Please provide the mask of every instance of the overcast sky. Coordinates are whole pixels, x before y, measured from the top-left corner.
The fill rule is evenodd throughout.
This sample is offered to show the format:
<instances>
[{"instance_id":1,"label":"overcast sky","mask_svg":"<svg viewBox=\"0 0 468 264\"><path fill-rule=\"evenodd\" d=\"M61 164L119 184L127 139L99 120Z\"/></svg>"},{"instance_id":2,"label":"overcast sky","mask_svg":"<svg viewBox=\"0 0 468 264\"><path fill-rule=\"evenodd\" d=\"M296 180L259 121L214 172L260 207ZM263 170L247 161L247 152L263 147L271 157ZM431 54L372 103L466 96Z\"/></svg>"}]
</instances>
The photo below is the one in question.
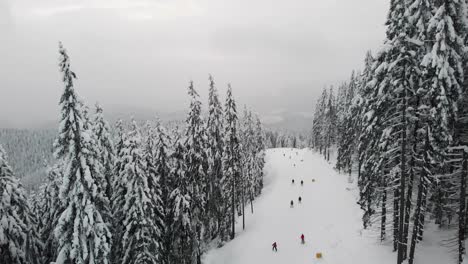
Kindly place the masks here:
<instances>
[{"instance_id":1,"label":"overcast sky","mask_svg":"<svg viewBox=\"0 0 468 264\"><path fill-rule=\"evenodd\" d=\"M89 105L98 100L104 107L129 106L162 111L185 110L187 103L186 87L191 78L205 101L209 72L213 75L221 93L225 92L226 83L232 82L235 98L262 113L284 110L302 112L313 112L313 103L323 86L347 79L352 69L361 68L366 49L377 50L384 38L384 24L388 6L388 0L187 0L0 0L0 126L26 126L56 119L58 115L58 101L62 88L58 71L58 40L62 41L69 52L72 66L78 77L76 88Z\"/></svg>"}]
</instances>

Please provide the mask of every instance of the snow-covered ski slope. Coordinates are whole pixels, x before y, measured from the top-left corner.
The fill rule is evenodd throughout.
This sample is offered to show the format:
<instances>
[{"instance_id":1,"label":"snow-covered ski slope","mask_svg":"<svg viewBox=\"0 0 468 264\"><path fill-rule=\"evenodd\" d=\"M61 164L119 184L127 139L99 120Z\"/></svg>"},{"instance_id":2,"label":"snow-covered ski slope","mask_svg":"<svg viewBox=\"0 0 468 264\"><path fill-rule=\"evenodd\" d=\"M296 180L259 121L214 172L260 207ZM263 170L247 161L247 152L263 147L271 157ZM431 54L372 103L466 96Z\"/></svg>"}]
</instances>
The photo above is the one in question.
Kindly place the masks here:
<instances>
[{"instance_id":1,"label":"snow-covered ski slope","mask_svg":"<svg viewBox=\"0 0 468 264\"><path fill-rule=\"evenodd\" d=\"M272 149L267 151L265 171L265 187L262 194L254 203L254 215L250 214L250 207L246 207L246 229L242 232L242 219L238 218L236 238L222 247L210 250L203 258L203 264L289 264L316 263L339 264L392 264L396 263L396 255L389 244L379 244L376 234L372 232L362 231L361 217L362 213L356 202L357 196L356 184L348 182L347 176L338 174L320 155L309 150L285 149ZM425 239L419 246L415 264L436 264L455 263L455 258L447 253L447 249L430 240L439 234L427 231ZM272 252L271 246L275 240L278 244L278 252ZM306 242L303 246L299 240L303 232ZM315 259L316 252L324 254L322 259ZM302 196L302 203L298 204L298 196ZM290 200L294 200L294 208L290 207ZM304 186L300 185L300 180L304 180ZM293 178L295 183L290 183Z\"/></svg>"}]
</instances>

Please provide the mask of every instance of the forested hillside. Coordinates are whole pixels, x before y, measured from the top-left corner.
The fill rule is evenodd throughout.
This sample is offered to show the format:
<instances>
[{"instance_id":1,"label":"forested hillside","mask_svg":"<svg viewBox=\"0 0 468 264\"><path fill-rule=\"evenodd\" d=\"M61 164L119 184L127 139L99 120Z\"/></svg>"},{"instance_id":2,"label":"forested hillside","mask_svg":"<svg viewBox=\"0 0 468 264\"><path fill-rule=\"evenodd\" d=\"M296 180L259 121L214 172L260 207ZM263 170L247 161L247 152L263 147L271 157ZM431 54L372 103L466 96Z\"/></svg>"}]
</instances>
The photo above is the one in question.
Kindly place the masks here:
<instances>
[{"instance_id":1,"label":"forested hillside","mask_svg":"<svg viewBox=\"0 0 468 264\"><path fill-rule=\"evenodd\" d=\"M312 145L329 160L329 148L335 144L338 148L337 169L349 173L357 173L360 192L359 203L363 210L363 228L376 228L381 241L393 241L393 250L397 253L397 264L407 260L410 264L414 262L415 253L418 249L418 243L424 239L424 231L427 223L433 222L441 228L454 231L450 239L441 239L440 244L453 250L458 263L462 262L466 254L467 216L466 189L468 169L468 93L466 77L468 71L466 1L397 1L391 1L387 22L386 37L382 49L373 55L369 52L365 59L365 66L361 73L353 72L349 81L339 86L337 91L325 88L315 110Z\"/></svg>"},{"instance_id":2,"label":"forested hillside","mask_svg":"<svg viewBox=\"0 0 468 264\"><path fill-rule=\"evenodd\" d=\"M190 102L185 123L170 123L168 129L156 118L142 124L134 120L119 120L113 127L106 121L102 107L97 104L91 110L79 95L75 86L76 74L72 71L69 55L61 43L59 49L59 67L64 87L59 103L60 109L58 131L7 131L2 134L2 141L14 154L12 158L0 146L0 263L24 264L35 263L200 263L202 254L212 245L220 246L236 237L236 216L245 214L246 206L253 210L253 200L262 193L265 140L265 135L259 117L246 108L239 115L232 88L229 84L224 105L220 101L214 79L210 76L208 82L209 95L207 116L203 116L202 103L192 81L187 85ZM46 178L39 188L27 197L17 174L27 174L30 167L45 167L40 155L49 161ZM25 172L16 172L16 166L22 168ZM24 161L32 156L34 161Z\"/></svg>"},{"instance_id":3,"label":"forested hillside","mask_svg":"<svg viewBox=\"0 0 468 264\"><path fill-rule=\"evenodd\" d=\"M0 143L8 154L9 158L9 162L14 172L21 180L26 189L30 190L38 187L45 178L46 174L46 167L54 163L53 152L53 141L56 134L56 130L42 130L10 129L0 129Z\"/></svg>"}]
</instances>

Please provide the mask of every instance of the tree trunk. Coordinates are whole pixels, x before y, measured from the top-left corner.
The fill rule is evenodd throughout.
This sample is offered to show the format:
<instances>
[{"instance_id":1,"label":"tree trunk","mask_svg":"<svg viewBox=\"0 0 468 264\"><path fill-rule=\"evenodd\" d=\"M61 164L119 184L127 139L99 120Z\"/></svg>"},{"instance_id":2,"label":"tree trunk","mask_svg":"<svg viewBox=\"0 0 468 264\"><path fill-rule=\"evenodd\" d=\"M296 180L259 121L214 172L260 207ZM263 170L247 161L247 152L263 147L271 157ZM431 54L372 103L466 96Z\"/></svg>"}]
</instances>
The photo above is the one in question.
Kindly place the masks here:
<instances>
[{"instance_id":1,"label":"tree trunk","mask_svg":"<svg viewBox=\"0 0 468 264\"><path fill-rule=\"evenodd\" d=\"M232 206L231 204L232 210L232 214L231 218L232 224L231 236L231 240L234 239L235 235L235 213L236 209L235 198L235 190L236 192L235 185L235 180L233 177L232 182L232 202L231 200ZM234 175L233 176L234 178Z\"/></svg>"},{"instance_id":2,"label":"tree trunk","mask_svg":"<svg viewBox=\"0 0 468 264\"><path fill-rule=\"evenodd\" d=\"M425 218L426 207L427 199L427 190L428 188L425 182L424 183L422 193L422 203L420 217L420 222L419 220L420 227L418 230L418 238L417 236L418 241L422 241L423 237L424 228Z\"/></svg>"},{"instance_id":3,"label":"tree trunk","mask_svg":"<svg viewBox=\"0 0 468 264\"><path fill-rule=\"evenodd\" d=\"M384 184L383 188L382 202L381 221L381 229L380 240L383 241L385 240L386 234L386 217L387 211L386 207L387 199L387 187L385 183Z\"/></svg>"},{"instance_id":4,"label":"tree trunk","mask_svg":"<svg viewBox=\"0 0 468 264\"><path fill-rule=\"evenodd\" d=\"M361 170L362 164L361 157L361 153L359 150L358 157L358 183L361 177Z\"/></svg>"},{"instance_id":5,"label":"tree trunk","mask_svg":"<svg viewBox=\"0 0 468 264\"><path fill-rule=\"evenodd\" d=\"M406 209L404 229L404 236L405 246L404 252L405 254L404 259L406 259L408 243L409 228L409 224L411 211L411 205L413 190L414 179L415 177L414 169L416 165L415 159L418 152L417 147L418 140L419 118L419 114L417 114L417 120L413 129L412 147L410 164L410 175L408 187L408 191L406 201ZM416 233L418 228L416 220L417 222L419 219L421 202L420 204L420 194L422 194L421 185L418 189L418 207L419 213L414 213L418 215L415 219L415 223L416 225L413 229L413 233L411 241L411 247L413 247L413 241L416 237ZM420 105L419 97L415 105ZM411 249L415 251L415 247ZM414 257L414 251L413 253L413 259ZM419 180L422 181L422 178ZM421 169L424 170L424 168Z\"/></svg>"},{"instance_id":6,"label":"tree trunk","mask_svg":"<svg viewBox=\"0 0 468 264\"><path fill-rule=\"evenodd\" d=\"M250 193L250 197L251 211L252 215L254 213L253 204L253 197L252 193Z\"/></svg>"},{"instance_id":7,"label":"tree trunk","mask_svg":"<svg viewBox=\"0 0 468 264\"><path fill-rule=\"evenodd\" d=\"M466 217L466 176L468 172L468 165L466 152L463 149L462 169L460 179L461 181L460 186L459 209L458 216L459 214L459 219L458 242L458 255L459 253L458 259L459 263L463 263L463 258L465 254L465 238L466 224L466 220L465 215Z\"/></svg>"},{"instance_id":8,"label":"tree trunk","mask_svg":"<svg viewBox=\"0 0 468 264\"><path fill-rule=\"evenodd\" d=\"M404 244L404 248L403 252L404 254L403 259L407 259L407 246L408 242L409 226L410 217L411 209L412 194L413 190L414 172L413 167L414 169L414 157L412 157L410 162L411 166L410 171L408 185L406 200L404 222L404 232L403 236Z\"/></svg>"},{"instance_id":9,"label":"tree trunk","mask_svg":"<svg viewBox=\"0 0 468 264\"><path fill-rule=\"evenodd\" d=\"M245 188L243 185L242 192L242 209L243 225L243 230L245 230L245 197L244 199L245 193Z\"/></svg>"},{"instance_id":10,"label":"tree trunk","mask_svg":"<svg viewBox=\"0 0 468 264\"><path fill-rule=\"evenodd\" d=\"M418 189L417 200L414 217L413 229L410 248L409 258L408 262L409 264L413 264L416 245L418 243L418 239L419 229L422 228L420 222L422 211L423 189L425 188L424 183L425 185L424 180L425 180L423 175L421 175L419 184ZM424 175L425 173L423 168L423 170L422 169Z\"/></svg>"},{"instance_id":11,"label":"tree trunk","mask_svg":"<svg viewBox=\"0 0 468 264\"><path fill-rule=\"evenodd\" d=\"M398 200L399 202L399 189L397 188L395 188L393 194L393 251L397 251L398 247L398 234L399 216L399 205ZM397 184L398 186L398 181L400 180L397 180Z\"/></svg>"},{"instance_id":12,"label":"tree trunk","mask_svg":"<svg viewBox=\"0 0 468 264\"><path fill-rule=\"evenodd\" d=\"M404 251L406 250L404 235L405 211L405 199L406 177L406 143L407 138L406 130L407 128L406 111L407 104L406 99L406 88L405 93L403 100L402 117L403 123L401 139L400 168L400 187L399 185L400 193L399 198L400 202L399 215L398 238L398 251L397 264L401 264L403 261L406 254Z\"/></svg>"}]
</instances>

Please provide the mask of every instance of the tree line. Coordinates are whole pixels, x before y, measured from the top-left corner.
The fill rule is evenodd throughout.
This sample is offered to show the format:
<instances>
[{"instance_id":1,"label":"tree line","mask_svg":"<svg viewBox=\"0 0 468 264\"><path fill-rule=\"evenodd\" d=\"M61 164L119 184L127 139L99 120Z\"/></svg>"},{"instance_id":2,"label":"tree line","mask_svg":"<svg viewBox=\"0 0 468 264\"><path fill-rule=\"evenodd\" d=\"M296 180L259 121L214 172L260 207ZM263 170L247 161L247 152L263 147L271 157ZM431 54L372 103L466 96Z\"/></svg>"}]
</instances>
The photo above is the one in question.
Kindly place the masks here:
<instances>
[{"instance_id":1,"label":"tree line","mask_svg":"<svg viewBox=\"0 0 468 264\"><path fill-rule=\"evenodd\" d=\"M55 263L59 264L124 263L132 264L145 263L201 263L201 255L214 243L219 246L234 238L236 233L236 217L241 215L244 229L246 210L254 211L253 200L262 192L265 140L261 122L257 116L245 108L243 116L239 117L231 86L228 86L224 108L220 102L213 78L209 78L209 88L208 111L206 119L202 114L202 104L192 82L187 89L191 100L185 126L168 131L160 121L148 121L144 126L133 120L128 123L119 120L113 129L105 119L102 108L97 104L93 114L76 92L74 81L77 77L70 67L70 59L65 48L59 44L59 66L64 87L60 102L60 121L58 134L53 144L56 162L47 169L47 181L35 192L28 197L8 163L5 151L0 146L0 263L25 264Z\"/></svg>"},{"instance_id":2,"label":"tree line","mask_svg":"<svg viewBox=\"0 0 468 264\"><path fill-rule=\"evenodd\" d=\"M281 131L276 131L272 129L265 131L265 136L266 144L267 148L304 148L309 147L310 143L310 137L305 133Z\"/></svg>"},{"instance_id":3,"label":"tree line","mask_svg":"<svg viewBox=\"0 0 468 264\"><path fill-rule=\"evenodd\" d=\"M467 230L466 190L468 167L468 97L467 90L468 58L467 49L468 45L466 1L392 0L386 23L386 38L382 47L374 56L368 51L365 60L365 66L362 73L353 73L349 81L339 87L337 98L332 91L324 90L316 106L312 138L312 145L327 157L330 148L334 143L338 149L336 168L350 174L356 171L360 193L358 202L363 210L363 227L378 229L380 240L392 240L398 264L403 262L414 263L418 243L422 240L427 222L433 222L441 228L453 230L453 238L441 242L457 253L457 263L462 263L466 252L465 245Z\"/></svg>"}]
</instances>

